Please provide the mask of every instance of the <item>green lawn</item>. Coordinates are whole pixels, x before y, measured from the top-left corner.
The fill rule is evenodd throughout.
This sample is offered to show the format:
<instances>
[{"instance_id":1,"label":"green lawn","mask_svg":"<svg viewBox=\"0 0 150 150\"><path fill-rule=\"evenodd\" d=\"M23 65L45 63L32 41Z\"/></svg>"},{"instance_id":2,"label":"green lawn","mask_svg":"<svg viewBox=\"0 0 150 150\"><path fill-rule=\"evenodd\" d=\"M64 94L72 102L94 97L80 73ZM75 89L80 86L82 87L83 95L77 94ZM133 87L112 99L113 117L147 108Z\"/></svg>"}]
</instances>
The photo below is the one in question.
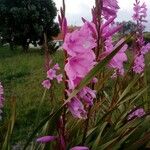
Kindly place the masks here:
<instances>
[{"instance_id":1,"label":"green lawn","mask_svg":"<svg viewBox=\"0 0 150 150\"><path fill-rule=\"evenodd\" d=\"M26 54L22 53L21 49L17 48L14 52L10 50L9 51L9 47L1 47L0 50L0 81L2 82L5 89L5 105L3 117L4 119L8 118L10 101L13 97L15 97L17 104L17 113L15 126L13 134L13 143L16 143L23 140L23 141L28 137L29 133L33 130L34 126L35 119L37 112L38 107L42 97L42 95L44 91L43 87L41 85L42 80L45 79L46 75L44 69L44 57L43 53L42 55L40 50L30 50L30 53ZM41 112L42 112L41 118L43 118L47 113L48 115L50 107L49 102L52 100L50 95L51 91L46 93L47 94L43 108ZM59 52L53 55L52 56L55 62L57 62L62 66L63 59L62 54L60 55L61 52ZM55 87L56 97L52 97L56 101L59 99L62 91L61 85L60 87Z\"/></svg>"}]
</instances>

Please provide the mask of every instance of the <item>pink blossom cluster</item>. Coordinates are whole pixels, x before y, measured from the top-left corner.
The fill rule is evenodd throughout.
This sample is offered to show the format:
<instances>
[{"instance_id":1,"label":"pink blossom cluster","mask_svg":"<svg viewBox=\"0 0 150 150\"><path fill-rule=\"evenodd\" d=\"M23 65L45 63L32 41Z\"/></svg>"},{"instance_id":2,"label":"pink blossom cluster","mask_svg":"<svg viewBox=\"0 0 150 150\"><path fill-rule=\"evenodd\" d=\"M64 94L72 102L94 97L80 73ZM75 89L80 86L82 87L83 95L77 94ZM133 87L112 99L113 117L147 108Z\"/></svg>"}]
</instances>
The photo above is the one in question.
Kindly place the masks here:
<instances>
[{"instance_id":1,"label":"pink blossom cluster","mask_svg":"<svg viewBox=\"0 0 150 150\"><path fill-rule=\"evenodd\" d=\"M106 21L106 23L103 24L103 26L102 26L102 37L103 39L106 39L113 36L115 34L122 28L122 25L113 26L109 24L109 25L107 24L110 20ZM111 21L113 21L111 20ZM111 18L112 19L112 18Z\"/></svg>"},{"instance_id":2,"label":"pink blossom cluster","mask_svg":"<svg viewBox=\"0 0 150 150\"><path fill-rule=\"evenodd\" d=\"M94 24L87 22L85 22L83 26L78 30L76 30L73 32L66 35L63 47L66 51L69 57L68 56L67 62L65 66L65 70L68 78L68 86L70 91L72 91L80 82L94 66L96 63L95 58L96 60L96 57L92 49L97 46L96 45L96 41L94 37L93 38L94 31L92 27ZM87 87L85 87L79 92L77 96L72 99L68 104L68 107L74 117L81 118L86 118L86 111L84 110L84 106L83 102L89 105L91 105L94 103L92 102L95 97L95 91Z\"/></svg>"},{"instance_id":3,"label":"pink blossom cluster","mask_svg":"<svg viewBox=\"0 0 150 150\"><path fill-rule=\"evenodd\" d=\"M0 81L0 121L1 119L2 110L4 103L4 90L2 85Z\"/></svg>"},{"instance_id":4,"label":"pink blossom cluster","mask_svg":"<svg viewBox=\"0 0 150 150\"><path fill-rule=\"evenodd\" d=\"M134 20L139 22L140 23L145 22L147 21L143 19L145 19L147 15L147 10L146 5L144 2L141 6L140 4L140 0L135 0L135 3L133 8L134 12L133 18Z\"/></svg>"},{"instance_id":5,"label":"pink blossom cluster","mask_svg":"<svg viewBox=\"0 0 150 150\"><path fill-rule=\"evenodd\" d=\"M70 111L75 118L86 119L87 117L87 113L85 109L84 108L84 104L88 106L92 106L93 105L93 101L95 97L96 99L96 91L86 86L87 87L85 87L78 93L76 97L72 98L70 102L69 101L67 105Z\"/></svg>"},{"instance_id":6,"label":"pink blossom cluster","mask_svg":"<svg viewBox=\"0 0 150 150\"><path fill-rule=\"evenodd\" d=\"M100 30L102 35L101 36L104 42L104 52L101 53L99 57L100 60L104 59L107 55L108 55L116 48L121 45L124 41L124 39L122 39L114 46L112 39L112 36L119 31L122 27L122 25L114 25L114 21L117 15L116 15L118 8L119 10L118 2L115 0L104 0L103 3L103 7L105 7L105 6L111 10L112 11L106 11L108 12L105 18L105 21L103 22ZM116 77L118 75L123 75L124 73L124 68L123 63L127 61L127 57L125 53L126 49L127 51L128 46L126 43L120 50L111 60L108 65L109 67L114 69L115 71L113 77ZM104 9L103 12L105 12Z\"/></svg>"},{"instance_id":7,"label":"pink blossom cluster","mask_svg":"<svg viewBox=\"0 0 150 150\"><path fill-rule=\"evenodd\" d=\"M105 19L108 20L111 16L115 17L114 16L116 17L117 16L117 12L119 8L117 0L103 0L103 2L102 13Z\"/></svg>"},{"instance_id":8,"label":"pink blossom cluster","mask_svg":"<svg viewBox=\"0 0 150 150\"><path fill-rule=\"evenodd\" d=\"M86 22L80 29L66 35L63 47L66 51L69 56L67 60L67 62L65 66L65 70L68 78L69 88L70 89L74 89L85 76L94 66L96 64L95 59L95 55L92 49L96 46L96 40L93 38L91 29L90 29L88 25L90 23Z\"/></svg>"},{"instance_id":9,"label":"pink blossom cluster","mask_svg":"<svg viewBox=\"0 0 150 150\"><path fill-rule=\"evenodd\" d=\"M57 70L60 70L60 68L58 64L55 64L53 68L50 68L47 72L47 79L42 82L43 87L47 89L50 89L51 85L51 81L55 79L56 79L59 84L62 80L63 76L62 74L58 74L57 76L56 72L57 74Z\"/></svg>"},{"instance_id":10,"label":"pink blossom cluster","mask_svg":"<svg viewBox=\"0 0 150 150\"><path fill-rule=\"evenodd\" d=\"M112 76L115 77L118 75L124 75L124 67L123 63L127 61L127 55L125 53L126 49L127 51L128 46L126 43L119 51L110 61L108 65L109 67L114 69L115 71L114 75ZM99 59L101 60L103 59L108 55L117 47L122 44L123 41L124 43L124 39L121 39L114 47L113 44L112 39L110 36L109 39L108 37L106 41L105 39L105 51L100 55Z\"/></svg>"},{"instance_id":11,"label":"pink blossom cluster","mask_svg":"<svg viewBox=\"0 0 150 150\"><path fill-rule=\"evenodd\" d=\"M145 56L150 50L150 43L146 44L145 43L142 32L143 28L144 27L142 23L147 21L143 19L145 19L147 15L147 10L146 5L144 2L141 6L139 0L135 0L134 9L134 13L133 18L136 22L137 21L138 30L136 34L136 43L135 52L134 61L133 70L134 72L139 74L143 72L145 67Z\"/></svg>"},{"instance_id":12,"label":"pink blossom cluster","mask_svg":"<svg viewBox=\"0 0 150 150\"><path fill-rule=\"evenodd\" d=\"M134 72L139 74L143 72L145 67L145 56L149 51L150 53L150 43L147 44L142 46L141 47L141 48L139 52L138 51L136 56L135 54L133 69Z\"/></svg>"}]
</instances>

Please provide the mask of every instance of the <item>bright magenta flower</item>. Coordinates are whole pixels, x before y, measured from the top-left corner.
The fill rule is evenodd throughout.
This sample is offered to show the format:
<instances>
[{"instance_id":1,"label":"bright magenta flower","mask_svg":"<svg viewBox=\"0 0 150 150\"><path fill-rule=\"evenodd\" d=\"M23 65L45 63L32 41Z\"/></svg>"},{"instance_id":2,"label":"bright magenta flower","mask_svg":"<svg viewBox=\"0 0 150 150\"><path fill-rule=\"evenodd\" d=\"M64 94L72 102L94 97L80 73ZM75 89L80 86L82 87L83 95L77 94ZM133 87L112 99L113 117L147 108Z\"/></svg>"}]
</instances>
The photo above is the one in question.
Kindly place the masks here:
<instances>
[{"instance_id":1,"label":"bright magenta flower","mask_svg":"<svg viewBox=\"0 0 150 150\"><path fill-rule=\"evenodd\" d=\"M145 22L145 20L143 19L145 19L147 15L147 10L146 5L144 2L141 6L140 3L140 2L141 1L137 0L136 1L134 5L134 9L133 7L134 12L133 19L136 21Z\"/></svg>"},{"instance_id":2,"label":"bright magenta flower","mask_svg":"<svg viewBox=\"0 0 150 150\"><path fill-rule=\"evenodd\" d=\"M130 120L135 118L139 118L145 115L146 114L144 109L143 108L139 108L131 112L128 116L127 120Z\"/></svg>"},{"instance_id":3,"label":"bright magenta flower","mask_svg":"<svg viewBox=\"0 0 150 150\"><path fill-rule=\"evenodd\" d=\"M150 43L147 44L143 46L142 46L141 50L141 54L144 55L148 53L149 51L150 53Z\"/></svg>"},{"instance_id":4,"label":"bright magenta flower","mask_svg":"<svg viewBox=\"0 0 150 150\"><path fill-rule=\"evenodd\" d=\"M50 81L51 80L47 79L43 81L42 84L44 88L49 89L50 89L51 85Z\"/></svg>"},{"instance_id":5,"label":"bright magenta flower","mask_svg":"<svg viewBox=\"0 0 150 150\"><path fill-rule=\"evenodd\" d=\"M77 55L73 57L69 57L68 60L67 64L65 66L65 70L69 80L71 86L69 86L70 89L74 89L79 82L79 78L80 80L84 78L87 73L94 67L95 63L95 55L93 51L91 50L92 51L84 54Z\"/></svg>"},{"instance_id":6,"label":"bright magenta flower","mask_svg":"<svg viewBox=\"0 0 150 150\"><path fill-rule=\"evenodd\" d=\"M53 80L56 76L56 70L52 69L49 69L47 72L47 78L50 78L48 79Z\"/></svg>"},{"instance_id":7,"label":"bright magenta flower","mask_svg":"<svg viewBox=\"0 0 150 150\"><path fill-rule=\"evenodd\" d=\"M60 74L56 76L57 81L59 84L62 80L63 76L64 75Z\"/></svg>"},{"instance_id":8,"label":"bright magenta flower","mask_svg":"<svg viewBox=\"0 0 150 150\"><path fill-rule=\"evenodd\" d=\"M93 34L90 28L89 27L88 23L87 22L78 30L73 31L75 32L69 33L67 34L65 38L64 45L63 43L63 48L66 50L69 55L73 57L74 56L78 55L79 54L83 54L91 52L91 49L95 47L96 45L96 40L94 39L92 34Z\"/></svg>"},{"instance_id":9,"label":"bright magenta flower","mask_svg":"<svg viewBox=\"0 0 150 150\"><path fill-rule=\"evenodd\" d=\"M125 50L126 51L128 47L126 43L119 51L111 60L108 65L110 67L114 69L115 69L115 73L114 76L119 75L123 75L124 73L124 68L123 63L127 61L127 55L125 54ZM122 39L114 46L113 46L111 37L109 38L105 41L105 50L100 56L100 60L104 59L107 55L108 55L124 41L124 39Z\"/></svg>"},{"instance_id":10,"label":"bright magenta flower","mask_svg":"<svg viewBox=\"0 0 150 150\"><path fill-rule=\"evenodd\" d=\"M134 72L139 74L143 72L144 71L145 63L144 55L138 55L140 56L136 56L134 60L134 64L133 69Z\"/></svg>"},{"instance_id":11,"label":"bright magenta flower","mask_svg":"<svg viewBox=\"0 0 150 150\"><path fill-rule=\"evenodd\" d=\"M55 64L51 70L50 68L47 72L47 79L42 82L43 87L47 89L50 89L51 85L51 80L52 80L56 79L59 84L62 80L63 76L62 74L56 75L58 74L56 74L59 69L60 71L60 68L58 64Z\"/></svg>"},{"instance_id":12,"label":"bright magenta flower","mask_svg":"<svg viewBox=\"0 0 150 150\"><path fill-rule=\"evenodd\" d=\"M58 63L54 65L53 70L60 70L59 64Z\"/></svg>"},{"instance_id":13,"label":"bright magenta flower","mask_svg":"<svg viewBox=\"0 0 150 150\"><path fill-rule=\"evenodd\" d=\"M0 81L0 119L1 121L1 117L2 109L4 105L4 90L2 85Z\"/></svg>"},{"instance_id":14,"label":"bright magenta flower","mask_svg":"<svg viewBox=\"0 0 150 150\"><path fill-rule=\"evenodd\" d=\"M56 136L44 136L39 138L36 140L36 141L40 143L46 143L51 142L57 140L58 137Z\"/></svg>"},{"instance_id":15,"label":"bright magenta flower","mask_svg":"<svg viewBox=\"0 0 150 150\"><path fill-rule=\"evenodd\" d=\"M87 104L91 106L93 105L93 101L95 97L96 99L96 91L91 89L88 87L84 87L78 94L78 98L79 96L81 100Z\"/></svg>"},{"instance_id":16,"label":"bright magenta flower","mask_svg":"<svg viewBox=\"0 0 150 150\"><path fill-rule=\"evenodd\" d=\"M114 27L112 27L108 25L108 26L103 27L102 33L102 37L105 39L106 38L111 37L119 31L120 31L120 30L122 27L122 25L118 25Z\"/></svg>"},{"instance_id":17,"label":"bright magenta flower","mask_svg":"<svg viewBox=\"0 0 150 150\"><path fill-rule=\"evenodd\" d=\"M84 146L76 146L70 149L71 150L89 150L89 148Z\"/></svg>"},{"instance_id":18,"label":"bright magenta flower","mask_svg":"<svg viewBox=\"0 0 150 150\"><path fill-rule=\"evenodd\" d=\"M103 0L103 6L102 11L103 9L103 15L106 20L108 20L110 17L115 16L116 17L117 16L117 12L119 8L117 0Z\"/></svg>"},{"instance_id":19,"label":"bright magenta flower","mask_svg":"<svg viewBox=\"0 0 150 150\"><path fill-rule=\"evenodd\" d=\"M80 29L66 35L63 47L66 51L69 56L69 57L65 66L65 70L68 78L68 82L69 90L72 91L88 73L94 66L96 63L95 61L96 57L94 51L93 53L93 48L96 47L96 35L97 37L95 25L92 23L87 22L84 18L83 20L85 22L84 24ZM90 105L94 104L93 103L93 100L95 96L95 93L91 90L87 88L82 90L81 90L77 96L73 98L69 103L68 101L68 107L73 116L77 118L84 119L87 117L87 112L85 111L83 103Z\"/></svg>"},{"instance_id":20,"label":"bright magenta flower","mask_svg":"<svg viewBox=\"0 0 150 150\"><path fill-rule=\"evenodd\" d=\"M136 37L135 35L136 40L134 52L135 54L134 59L133 70L134 72L139 74L144 72L145 62L145 56L150 50L150 43L146 44L145 45L144 37L142 33L144 28L143 23L144 22L146 22L146 20L143 20L146 18L147 14L147 9L145 4L144 2L141 6L139 0L135 0L134 9L134 13L133 18L136 22L137 20L137 25L138 29L136 33Z\"/></svg>"},{"instance_id":21,"label":"bright magenta flower","mask_svg":"<svg viewBox=\"0 0 150 150\"><path fill-rule=\"evenodd\" d=\"M97 83L98 81L98 80L95 76L92 81L93 83Z\"/></svg>"},{"instance_id":22,"label":"bright magenta flower","mask_svg":"<svg viewBox=\"0 0 150 150\"><path fill-rule=\"evenodd\" d=\"M68 102L67 106L68 104L68 108L72 114L75 118L86 119L87 117L87 112L86 112L82 103L77 97L73 97L75 98L72 98L70 102Z\"/></svg>"}]
</instances>

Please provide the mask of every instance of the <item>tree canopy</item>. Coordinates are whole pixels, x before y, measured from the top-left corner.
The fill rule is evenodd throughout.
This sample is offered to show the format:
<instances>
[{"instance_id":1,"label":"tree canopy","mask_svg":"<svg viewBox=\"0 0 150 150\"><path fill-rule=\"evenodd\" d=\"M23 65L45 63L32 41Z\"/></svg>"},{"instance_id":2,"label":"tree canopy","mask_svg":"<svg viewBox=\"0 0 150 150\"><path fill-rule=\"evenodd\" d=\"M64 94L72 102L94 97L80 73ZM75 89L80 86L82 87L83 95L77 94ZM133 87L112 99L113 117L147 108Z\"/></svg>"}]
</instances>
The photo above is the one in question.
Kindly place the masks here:
<instances>
[{"instance_id":1,"label":"tree canopy","mask_svg":"<svg viewBox=\"0 0 150 150\"><path fill-rule=\"evenodd\" d=\"M134 22L130 21L124 21L120 23L116 23L119 24L123 25L122 26L122 27L119 33L124 34L122 35L127 34L128 34L132 32L136 31L137 27L137 26Z\"/></svg>"},{"instance_id":2,"label":"tree canopy","mask_svg":"<svg viewBox=\"0 0 150 150\"><path fill-rule=\"evenodd\" d=\"M55 3L51 0L0 0L0 31L1 35L6 42L18 45L22 45L23 48L27 48L30 42L31 42L36 45L36 42L39 41L39 44L43 44L44 37L43 36L44 32L47 36L48 40L52 40L52 36L56 36L59 32L59 26L58 24L54 22L54 20L57 14L57 10L55 6Z\"/></svg>"}]
</instances>

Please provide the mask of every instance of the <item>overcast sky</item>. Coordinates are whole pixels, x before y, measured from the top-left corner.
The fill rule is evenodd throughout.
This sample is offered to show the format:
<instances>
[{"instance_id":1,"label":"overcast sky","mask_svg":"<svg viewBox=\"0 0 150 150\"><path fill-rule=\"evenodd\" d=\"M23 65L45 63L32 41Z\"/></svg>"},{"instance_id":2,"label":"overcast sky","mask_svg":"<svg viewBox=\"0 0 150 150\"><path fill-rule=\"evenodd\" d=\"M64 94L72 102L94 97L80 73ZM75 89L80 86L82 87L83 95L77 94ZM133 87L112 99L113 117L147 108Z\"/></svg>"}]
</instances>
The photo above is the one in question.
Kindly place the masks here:
<instances>
[{"instance_id":1,"label":"overcast sky","mask_svg":"<svg viewBox=\"0 0 150 150\"><path fill-rule=\"evenodd\" d=\"M70 25L80 25L82 24L81 17L83 17L87 19L87 20L91 20L91 9L94 4L94 1L96 0L66 0L66 13L67 19ZM118 16L117 21L121 21L126 20L124 21L131 20L132 20L133 10L133 4L135 0L118 0L120 8L119 13L118 11ZM147 17L148 23L144 24L147 26L147 30L149 30L150 32L150 0L141 0L141 2L145 2L147 5L148 11L148 15ZM54 0L58 9L59 9L62 4L62 0Z\"/></svg>"}]
</instances>

